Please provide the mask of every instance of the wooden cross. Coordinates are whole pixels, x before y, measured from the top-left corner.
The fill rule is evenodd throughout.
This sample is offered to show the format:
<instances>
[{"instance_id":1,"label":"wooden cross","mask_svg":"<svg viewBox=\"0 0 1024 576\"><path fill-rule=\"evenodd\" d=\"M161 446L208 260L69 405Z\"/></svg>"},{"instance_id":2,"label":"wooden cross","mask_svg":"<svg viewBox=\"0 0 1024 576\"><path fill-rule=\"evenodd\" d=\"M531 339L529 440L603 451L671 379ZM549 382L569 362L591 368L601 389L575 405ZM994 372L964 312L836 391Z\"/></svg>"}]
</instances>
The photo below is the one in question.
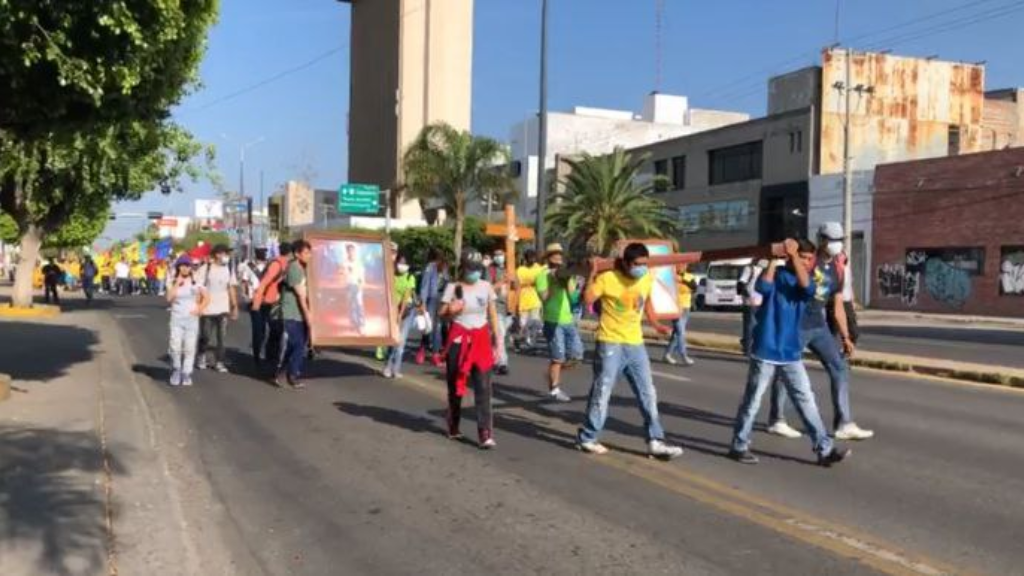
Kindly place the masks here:
<instances>
[{"instance_id":1,"label":"wooden cross","mask_svg":"<svg viewBox=\"0 0 1024 576\"><path fill-rule=\"evenodd\" d=\"M484 229L487 236L501 237L505 238L506 270L506 278L510 282L509 299L509 310L515 310L515 291L511 289L511 285L516 279L516 243L521 240L528 241L534 239L534 232L532 228L516 225L515 206L511 204L506 204L504 209L505 217L505 224L488 223Z\"/></svg>"},{"instance_id":2,"label":"wooden cross","mask_svg":"<svg viewBox=\"0 0 1024 576\"><path fill-rule=\"evenodd\" d=\"M707 262L745 258L775 258L785 256L785 250L781 242L767 245L715 250L688 252L665 255L653 255L648 258L648 266L653 267L703 262ZM591 259L591 266L598 272L606 271L615 268L615 258L598 258Z\"/></svg>"}]
</instances>

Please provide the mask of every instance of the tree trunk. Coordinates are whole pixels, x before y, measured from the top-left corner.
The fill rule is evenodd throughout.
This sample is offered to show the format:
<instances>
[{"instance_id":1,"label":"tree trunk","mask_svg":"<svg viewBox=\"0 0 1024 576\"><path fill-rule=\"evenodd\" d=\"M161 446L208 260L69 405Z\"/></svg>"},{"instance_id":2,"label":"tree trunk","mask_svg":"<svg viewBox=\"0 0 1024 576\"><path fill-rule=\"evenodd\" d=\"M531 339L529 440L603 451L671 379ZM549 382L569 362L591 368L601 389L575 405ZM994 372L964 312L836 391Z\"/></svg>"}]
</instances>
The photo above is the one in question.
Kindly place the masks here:
<instances>
[{"instance_id":1,"label":"tree trunk","mask_svg":"<svg viewBox=\"0 0 1024 576\"><path fill-rule=\"evenodd\" d=\"M461 262L465 213L464 201L457 200L455 206L456 211L455 218L454 247L456 263L456 268ZM458 271L461 275L461 270Z\"/></svg>"},{"instance_id":2,"label":"tree trunk","mask_svg":"<svg viewBox=\"0 0 1024 576\"><path fill-rule=\"evenodd\" d=\"M12 296L12 305L17 308L26 308L32 306L33 296L33 276L42 243L42 236L41 231L36 225L29 225L22 237L20 243L19 261L16 268L15 279Z\"/></svg>"}]
</instances>

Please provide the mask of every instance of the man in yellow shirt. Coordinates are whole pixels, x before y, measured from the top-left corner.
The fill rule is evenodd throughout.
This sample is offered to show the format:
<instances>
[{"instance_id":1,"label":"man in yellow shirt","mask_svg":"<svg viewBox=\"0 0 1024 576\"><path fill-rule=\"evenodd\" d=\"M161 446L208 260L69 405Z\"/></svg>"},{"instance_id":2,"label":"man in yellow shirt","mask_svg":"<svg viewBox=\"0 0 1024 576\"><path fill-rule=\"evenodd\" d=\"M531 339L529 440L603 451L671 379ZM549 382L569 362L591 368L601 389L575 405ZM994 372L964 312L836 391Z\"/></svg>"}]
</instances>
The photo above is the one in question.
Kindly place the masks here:
<instances>
[{"instance_id":1,"label":"man in yellow shirt","mask_svg":"<svg viewBox=\"0 0 1024 576\"><path fill-rule=\"evenodd\" d=\"M658 322L650 298L654 279L648 272L648 250L644 244L632 243L626 247L613 270L598 275L592 268L587 284L585 303L589 307L598 302L600 315L594 359L594 379L590 393L584 424L578 432L577 447L584 452L598 455L607 453L608 449L597 441L606 420L611 393L620 376L625 376L635 394L644 422L649 455L667 460L683 454L682 448L666 444L657 408L657 398L642 330L643 315L659 333L667 334L670 330Z\"/></svg>"},{"instance_id":2,"label":"man in yellow shirt","mask_svg":"<svg viewBox=\"0 0 1024 576\"><path fill-rule=\"evenodd\" d=\"M695 362L688 356L686 342L686 332L692 301L692 295L696 291L697 285L695 277L687 271L687 264L679 264L677 268L678 304L680 311L680 316L673 321L673 331L663 361L673 365L682 363L686 366L692 366Z\"/></svg>"},{"instance_id":3,"label":"man in yellow shirt","mask_svg":"<svg viewBox=\"0 0 1024 576\"><path fill-rule=\"evenodd\" d=\"M528 349L534 346L536 339L536 335L542 328L541 314L542 303L535 285L538 277L546 271L546 267L537 262L536 250L530 249L524 252L524 264L517 268L516 273L518 284L516 301L518 305L517 316L519 328L515 344L517 349L524 347Z\"/></svg>"}]
</instances>

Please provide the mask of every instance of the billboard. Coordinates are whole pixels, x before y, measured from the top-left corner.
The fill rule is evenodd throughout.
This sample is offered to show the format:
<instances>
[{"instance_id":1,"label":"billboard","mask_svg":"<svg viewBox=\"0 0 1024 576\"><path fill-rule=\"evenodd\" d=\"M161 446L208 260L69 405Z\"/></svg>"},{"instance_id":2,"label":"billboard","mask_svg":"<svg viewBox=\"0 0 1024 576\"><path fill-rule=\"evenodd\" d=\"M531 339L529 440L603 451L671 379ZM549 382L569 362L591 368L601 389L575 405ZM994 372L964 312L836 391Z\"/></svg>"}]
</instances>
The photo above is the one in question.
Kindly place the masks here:
<instances>
[{"instance_id":1,"label":"billboard","mask_svg":"<svg viewBox=\"0 0 1024 576\"><path fill-rule=\"evenodd\" d=\"M224 216L224 205L222 200L216 200L203 199L195 201L195 217L199 219L222 219Z\"/></svg>"},{"instance_id":2,"label":"billboard","mask_svg":"<svg viewBox=\"0 0 1024 576\"><path fill-rule=\"evenodd\" d=\"M301 182L289 181L286 186L285 197L285 226L289 228L308 225L314 223L314 192L311 187Z\"/></svg>"}]
</instances>

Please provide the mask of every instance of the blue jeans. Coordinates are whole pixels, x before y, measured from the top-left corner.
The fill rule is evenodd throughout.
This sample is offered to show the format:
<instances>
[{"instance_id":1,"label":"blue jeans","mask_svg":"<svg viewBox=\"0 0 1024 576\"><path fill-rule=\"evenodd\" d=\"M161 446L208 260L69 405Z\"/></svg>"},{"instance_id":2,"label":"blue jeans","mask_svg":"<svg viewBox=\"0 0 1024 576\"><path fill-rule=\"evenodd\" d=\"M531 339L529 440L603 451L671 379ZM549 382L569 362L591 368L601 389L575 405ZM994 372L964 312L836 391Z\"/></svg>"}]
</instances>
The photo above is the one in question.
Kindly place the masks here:
<instances>
[{"instance_id":1,"label":"blue jeans","mask_svg":"<svg viewBox=\"0 0 1024 576\"><path fill-rule=\"evenodd\" d=\"M442 320L439 316L440 302L439 298L431 298L426 301L425 306L432 322L432 329L429 335L424 335L424 340L427 345L430 352L435 353L439 353L442 348Z\"/></svg>"},{"instance_id":2,"label":"blue jeans","mask_svg":"<svg viewBox=\"0 0 1024 576\"><path fill-rule=\"evenodd\" d=\"M307 329L305 323L300 320L284 320L284 329L286 344L285 353L283 359L282 369L287 370L287 375L294 379L299 378L303 370L307 351Z\"/></svg>"},{"instance_id":3,"label":"blue jeans","mask_svg":"<svg viewBox=\"0 0 1024 576\"><path fill-rule=\"evenodd\" d=\"M673 321L673 330L665 355L676 353L684 358L688 357L686 339L686 332L690 311L689 309L684 309L681 314L680 317Z\"/></svg>"},{"instance_id":4,"label":"blue jeans","mask_svg":"<svg viewBox=\"0 0 1024 576\"><path fill-rule=\"evenodd\" d=\"M801 342L804 348L808 348L815 354L830 377L834 420L833 424L836 429L853 421L850 408L849 389L849 371L848 364L840 349L838 342L826 326L809 330L801 330ZM772 386L771 408L769 421L774 423L785 419L786 390L776 382Z\"/></svg>"},{"instance_id":5,"label":"blue jeans","mask_svg":"<svg viewBox=\"0 0 1024 576\"><path fill-rule=\"evenodd\" d=\"M544 335L547 340L550 360L556 363L564 363L568 360L579 361L584 358L584 347L576 324L567 324L563 325L545 322L544 327Z\"/></svg>"},{"instance_id":6,"label":"blue jeans","mask_svg":"<svg viewBox=\"0 0 1024 576\"><path fill-rule=\"evenodd\" d=\"M806 369L802 362L778 365L751 358L749 367L748 378L743 398L737 412L732 443L732 449L739 452L747 451L750 447L752 429L763 395L776 376L780 377L794 403L813 444L814 451L821 456L832 451L833 444L824 426L819 413Z\"/></svg>"},{"instance_id":7,"label":"blue jeans","mask_svg":"<svg viewBox=\"0 0 1024 576\"><path fill-rule=\"evenodd\" d=\"M401 367L406 344L409 334L415 325L416 310L409 310L401 321L399 332L399 340L396 346L390 348L386 363L386 369L390 369L396 374L401 373Z\"/></svg>"},{"instance_id":8,"label":"blue jeans","mask_svg":"<svg viewBox=\"0 0 1024 576\"><path fill-rule=\"evenodd\" d=\"M173 370L189 375L193 372L200 330L200 318L195 316L184 316L178 317L172 316L170 320L169 353Z\"/></svg>"},{"instance_id":9,"label":"blue jeans","mask_svg":"<svg viewBox=\"0 0 1024 576\"><path fill-rule=\"evenodd\" d=\"M624 375L632 389L643 417L647 441L664 439L664 432L660 423L657 405L657 395L653 383L647 350L644 344L633 345L597 342L594 359L594 379L590 393L584 424L577 434L580 442L595 442L603 428L607 417L610 398L614 387L620 376Z\"/></svg>"}]
</instances>

